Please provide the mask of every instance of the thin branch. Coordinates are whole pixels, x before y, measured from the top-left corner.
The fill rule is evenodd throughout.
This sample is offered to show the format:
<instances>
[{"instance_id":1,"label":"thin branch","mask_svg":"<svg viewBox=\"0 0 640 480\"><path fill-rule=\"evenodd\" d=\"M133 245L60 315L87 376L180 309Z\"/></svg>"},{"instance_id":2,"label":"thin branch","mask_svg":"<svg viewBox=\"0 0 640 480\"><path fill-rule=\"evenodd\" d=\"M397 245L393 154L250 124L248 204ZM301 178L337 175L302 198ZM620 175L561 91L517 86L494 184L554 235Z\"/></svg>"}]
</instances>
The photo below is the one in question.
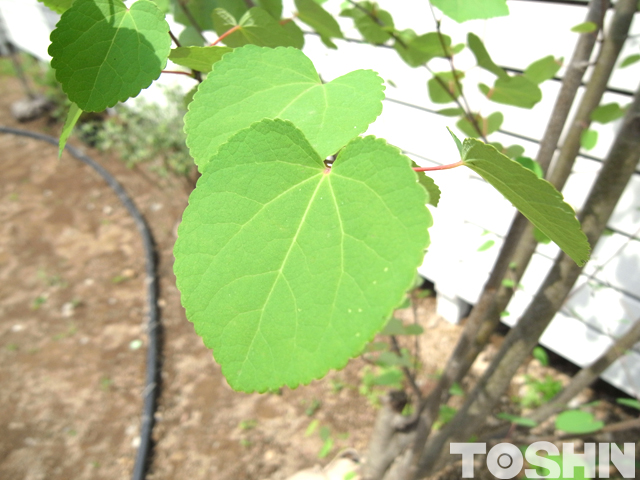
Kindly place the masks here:
<instances>
[{"instance_id":1,"label":"thin branch","mask_svg":"<svg viewBox=\"0 0 640 480\"><path fill-rule=\"evenodd\" d=\"M178 3L187 18L191 24L205 42L207 41L206 37L205 37L202 29L188 8L185 0L178 0Z\"/></svg>"},{"instance_id":2,"label":"thin branch","mask_svg":"<svg viewBox=\"0 0 640 480\"><path fill-rule=\"evenodd\" d=\"M449 50L444 41L444 38L441 29L441 21L437 19L431 2L428 2L432 16L436 24L436 30L441 47L449 62L452 76L456 84L456 87L464 104L464 108L462 108L468 121L469 121L485 143L488 143L483 130L472 113L465 95L464 94L454 63L453 55Z\"/></svg>"},{"instance_id":3,"label":"thin branch","mask_svg":"<svg viewBox=\"0 0 640 480\"><path fill-rule=\"evenodd\" d=\"M420 405L422 402L422 393L417 385L413 374L409 370L406 366L402 365L401 369L409 384L416 397L416 405ZM402 359L402 356L396 336L391 335L391 346L393 351Z\"/></svg>"},{"instance_id":4,"label":"thin branch","mask_svg":"<svg viewBox=\"0 0 640 480\"><path fill-rule=\"evenodd\" d=\"M185 75L190 77L195 78L194 73L195 72L191 72L172 70L162 70L162 72L161 73Z\"/></svg>"},{"instance_id":5,"label":"thin branch","mask_svg":"<svg viewBox=\"0 0 640 480\"><path fill-rule=\"evenodd\" d=\"M169 34L173 42L175 43L176 47L181 47L181 45L177 37L169 30Z\"/></svg>"}]
</instances>

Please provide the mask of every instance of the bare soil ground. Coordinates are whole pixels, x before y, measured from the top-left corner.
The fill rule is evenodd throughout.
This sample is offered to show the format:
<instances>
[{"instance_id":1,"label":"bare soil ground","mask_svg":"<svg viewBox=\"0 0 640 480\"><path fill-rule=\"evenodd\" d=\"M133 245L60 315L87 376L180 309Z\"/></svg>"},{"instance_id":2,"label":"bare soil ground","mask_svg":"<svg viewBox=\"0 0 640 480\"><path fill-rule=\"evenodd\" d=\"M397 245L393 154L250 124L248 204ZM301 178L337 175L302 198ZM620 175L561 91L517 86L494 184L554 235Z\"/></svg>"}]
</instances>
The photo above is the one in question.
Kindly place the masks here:
<instances>
[{"instance_id":1,"label":"bare soil ground","mask_svg":"<svg viewBox=\"0 0 640 480\"><path fill-rule=\"evenodd\" d=\"M58 161L56 148L37 141L0 133L0 480L130 479L138 441L146 350L144 264L141 242L134 223L109 187L90 169L65 154ZM355 358L346 368L308 386L275 394L249 395L232 392L210 354L184 316L172 271L174 234L189 194L182 181L160 178L145 170L128 170L119 159L82 147L120 181L146 217L156 239L161 279L162 379L149 480L208 479L282 480L299 469L328 462L341 448L352 447L364 452L376 411L369 398L359 393L365 362ZM436 318L433 298L425 298L418 307L418 319L427 331L421 346L427 375L442 368L460 329ZM0 76L0 123L57 135L59 127L49 127L44 119L18 126L9 113L10 104L24 95L16 79ZM304 435L313 419L329 429L336 445L324 460L317 457L324 442L317 433Z\"/></svg>"}]
</instances>

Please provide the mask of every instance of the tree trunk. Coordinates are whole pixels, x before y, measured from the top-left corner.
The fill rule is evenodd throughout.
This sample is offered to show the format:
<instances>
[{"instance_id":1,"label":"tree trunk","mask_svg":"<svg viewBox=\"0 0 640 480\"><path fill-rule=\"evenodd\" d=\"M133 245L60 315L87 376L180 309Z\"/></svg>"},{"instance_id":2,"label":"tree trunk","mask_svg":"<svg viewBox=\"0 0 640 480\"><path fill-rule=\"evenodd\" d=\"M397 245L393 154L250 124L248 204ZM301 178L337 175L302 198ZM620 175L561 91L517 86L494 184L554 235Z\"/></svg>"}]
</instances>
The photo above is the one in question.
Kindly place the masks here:
<instances>
[{"instance_id":1,"label":"tree trunk","mask_svg":"<svg viewBox=\"0 0 640 480\"><path fill-rule=\"evenodd\" d=\"M427 443L420 462L420 475L425 476L430 473L448 438L466 439L478 430L506 390L514 374L528 356L542 334L569 294L583 267L578 267L566 254L561 253L535 297L516 326L510 331L497 355L472 392L464 406L447 426ZM593 187L580 217L582 227L593 248L606 227L607 222L634 171L640 157L640 88L625 116L623 126L618 134Z\"/></svg>"}]
</instances>

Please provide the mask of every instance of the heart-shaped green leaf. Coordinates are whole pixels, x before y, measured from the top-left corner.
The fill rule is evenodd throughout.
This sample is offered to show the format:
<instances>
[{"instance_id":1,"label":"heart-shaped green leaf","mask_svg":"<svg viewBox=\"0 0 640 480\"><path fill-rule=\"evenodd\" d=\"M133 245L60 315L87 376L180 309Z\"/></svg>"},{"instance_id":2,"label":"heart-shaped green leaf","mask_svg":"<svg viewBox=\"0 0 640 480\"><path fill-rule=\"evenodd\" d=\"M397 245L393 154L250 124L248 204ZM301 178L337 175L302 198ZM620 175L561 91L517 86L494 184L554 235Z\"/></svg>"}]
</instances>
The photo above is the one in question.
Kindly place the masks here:
<instances>
[{"instance_id":1,"label":"heart-shaped green leaf","mask_svg":"<svg viewBox=\"0 0 640 480\"><path fill-rule=\"evenodd\" d=\"M160 11L152 1L139 0L129 9L119 0L77 0L62 16L51 36L49 53L52 57L51 65L56 71L56 77L71 100L83 111L100 111L136 95L158 77L166 64L170 49L169 27Z\"/></svg>"},{"instance_id":2,"label":"heart-shaped green leaf","mask_svg":"<svg viewBox=\"0 0 640 480\"><path fill-rule=\"evenodd\" d=\"M510 76L497 78L492 89L484 84L479 84L479 88L486 97L495 102L529 109L534 107L542 98L540 87L527 78L519 75L520 76Z\"/></svg>"},{"instance_id":3,"label":"heart-shaped green leaf","mask_svg":"<svg viewBox=\"0 0 640 480\"><path fill-rule=\"evenodd\" d=\"M302 48L305 39L290 34L272 15L260 8L254 7L245 13L237 23L234 17L224 9L218 8L214 10L213 21L217 34L222 35L234 27L237 27L236 31L224 37L223 42L230 47L238 47L249 44L266 47L289 46Z\"/></svg>"},{"instance_id":4,"label":"heart-shaped green leaf","mask_svg":"<svg viewBox=\"0 0 640 480\"><path fill-rule=\"evenodd\" d=\"M301 130L311 145L323 159L335 153L353 138L366 130L368 126L382 112L383 81L375 72L368 70L358 70L338 78L327 84L322 83L311 61L299 50L291 48L269 49L248 45L228 54L216 64L196 93L185 118L185 129L191 154L201 171L221 144L236 132L264 118L278 118L290 120Z\"/></svg>"},{"instance_id":5,"label":"heart-shaped green leaf","mask_svg":"<svg viewBox=\"0 0 640 480\"><path fill-rule=\"evenodd\" d=\"M563 197L551 184L517 162L500 153L492 146L475 139L468 138L464 141L461 157L465 166L469 167L493 186L539 229L553 241L580 266L584 265L589 258L590 250L589 244L571 207L563 201Z\"/></svg>"},{"instance_id":6,"label":"heart-shaped green leaf","mask_svg":"<svg viewBox=\"0 0 640 480\"><path fill-rule=\"evenodd\" d=\"M437 57L446 57L449 53L443 48L450 49L451 39L448 35L440 35L436 32L432 32L418 36L410 29L399 32L399 37L401 41L396 41L393 46L402 59L409 65L413 67L418 67Z\"/></svg>"},{"instance_id":7,"label":"heart-shaped green leaf","mask_svg":"<svg viewBox=\"0 0 640 480\"><path fill-rule=\"evenodd\" d=\"M339 25L333 16L326 11L323 7L313 0L295 0L295 4L298 11L298 18L316 31L322 37L326 39L335 38L344 38Z\"/></svg>"},{"instance_id":8,"label":"heart-shaped green leaf","mask_svg":"<svg viewBox=\"0 0 640 480\"><path fill-rule=\"evenodd\" d=\"M554 77L562 66L563 62L563 58L556 59L551 54L538 60L529 65L524 72L523 76L536 84L539 84Z\"/></svg>"},{"instance_id":9,"label":"heart-shaped green leaf","mask_svg":"<svg viewBox=\"0 0 640 480\"><path fill-rule=\"evenodd\" d=\"M231 136L204 170L184 214L174 251L176 259L174 269L187 316L212 352L231 386L239 390L260 392L286 385L293 387L324 375L331 368L342 368L350 358L358 354L388 320L394 308L402 302L406 290L411 287L429 241L428 228L431 224L425 193L410 165L410 160L384 141L373 137L355 139L342 149L330 170L298 129L287 121L265 119Z\"/></svg>"},{"instance_id":10,"label":"heart-shaped green leaf","mask_svg":"<svg viewBox=\"0 0 640 480\"><path fill-rule=\"evenodd\" d=\"M381 44L392 38L392 35L388 32L394 28L394 23L390 13L369 2L360 2L360 8L343 9L339 16L349 17L353 18L355 26L367 42L375 44ZM375 11L375 19L371 16Z\"/></svg>"},{"instance_id":11,"label":"heart-shaped green leaf","mask_svg":"<svg viewBox=\"0 0 640 480\"><path fill-rule=\"evenodd\" d=\"M476 58L478 66L494 74L499 77L508 77L508 76L505 70L494 63L480 38L471 32L468 35L468 46Z\"/></svg>"}]
</instances>

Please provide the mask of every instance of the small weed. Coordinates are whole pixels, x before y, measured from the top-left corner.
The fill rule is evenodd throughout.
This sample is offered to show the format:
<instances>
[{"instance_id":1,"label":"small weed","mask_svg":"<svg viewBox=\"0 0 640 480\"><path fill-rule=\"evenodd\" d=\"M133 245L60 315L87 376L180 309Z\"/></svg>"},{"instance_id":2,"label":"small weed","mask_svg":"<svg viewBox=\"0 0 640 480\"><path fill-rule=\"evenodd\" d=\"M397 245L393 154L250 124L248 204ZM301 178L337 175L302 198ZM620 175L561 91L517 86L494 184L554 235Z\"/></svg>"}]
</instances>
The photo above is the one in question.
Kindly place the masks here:
<instances>
[{"instance_id":1,"label":"small weed","mask_svg":"<svg viewBox=\"0 0 640 480\"><path fill-rule=\"evenodd\" d=\"M96 469L100 468L101 467L101 463L97 461L92 461L91 464L92 467Z\"/></svg>"},{"instance_id":2,"label":"small weed","mask_svg":"<svg viewBox=\"0 0 640 480\"><path fill-rule=\"evenodd\" d=\"M104 391L108 391L111 387L113 383L113 380L108 377L102 377L100 380L99 385L100 383L100 388Z\"/></svg>"},{"instance_id":3,"label":"small weed","mask_svg":"<svg viewBox=\"0 0 640 480\"><path fill-rule=\"evenodd\" d=\"M31 309L34 310L38 310L41 306L45 304L47 300L47 296L45 295L40 295L34 299L31 305Z\"/></svg>"},{"instance_id":4,"label":"small weed","mask_svg":"<svg viewBox=\"0 0 640 480\"><path fill-rule=\"evenodd\" d=\"M19 200L19 195L17 193L13 192L8 197L9 201L15 202Z\"/></svg>"},{"instance_id":5,"label":"small weed","mask_svg":"<svg viewBox=\"0 0 640 480\"><path fill-rule=\"evenodd\" d=\"M250 447L252 444L252 442L248 439L247 439L244 438L239 441L240 445L246 448Z\"/></svg>"},{"instance_id":6,"label":"small weed","mask_svg":"<svg viewBox=\"0 0 640 480\"><path fill-rule=\"evenodd\" d=\"M5 349L8 351L16 351L19 349L19 345L14 343L10 343L5 346Z\"/></svg>"},{"instance_id":7,"label":"small weed","mask_svg":"<svg viewBox=\"0 0 640 480\"><path fill-rule=\"evenodd\" d=\"M438 418L433 427L434 430L438 430L447 423L453 419L457 412L456 408L446 405L441 405Z\"/></svg>"},{"instance_id":8,"label":"small weed","mask_svg":"<svg viewBox=\"0 0 640 480\"><path fill-rule=\"evenodd\" d=\"M559 393L562 388L562 382L553 378L552 376L547 374L542 380L537 379L529 375L525 375L525 381L526 389L525 394L516 400L525 408L536 408L552 399L555 395Z\"/></svg>"},{"instance_id":9,"label":"small weed","mask_svg":"<svg viewBox=\"0 0 640 480\"><path fill-rule=\"evenodd\" d=\"M117 275L111 279L111 281L113 284L117 284L122 283L130 279L129 277L122 275Z\"/></svg>"},{"instance_id":10,"label":"small weed","mask_svg":"<svg viewBox=\"0 0 640 480\"><path fill-rule=\"evenodd\" d=\"M77 332L77 326L73 324L71 324L67 329L66 331L55 335L51 338L56 341L59 341L72 336L76 334Z\"/></svg>"},{"instance_id":11,"label":"small weed","mask_svg":"<svg viewBox=\"0 0 640 480\"><path fill-rule=\"evenodd\" d=\"M257 425L258 424L257 420L253 419L248 419L250 420L244 420L240 422L239 427L242 430L249 430L254 429Z\"/></svg>"},{"instance_id":12,"label":"small weed","mask_svg":"<svg viewBox=\"0 0 640 480\"><path fill-rule=\"evenodd\" d=\"M319 400L315 398L311 401L311 404L305 409L305 413L308 417L312 416L318 411L322 404L320 400Z\"/></svg>"},{"instance_id":13,"label":"small weed","mask_svg":"<svg viewBox=\"0 0 640 480\"><path fill-rule=\"evenodd\" d=\"M331 393L336 394L337 394L345 388L345 384L339 380L335 379L331 379L330 382Z\"/></svg>"},{"instance_id":14,"label":"small weed","mask_svg":"<svg viewBox=\"0 0 640 480\"><path fill-rule=\"evenodd\" d=\"M333 448L334 444L334 440L331 436L331 432L329 427L324 426L320 428L319 434L324 443L320 450L318 454L318 458L324 458L330 453Z\"/></svg>"},{"instance_id":15,"label":"small weed","mask_svg":"<svg viewBox=\"0 0 640 480\"><path fill-rule=\"evenodd\" d=\"M115 150L130 168L141 163L150 163L152 168L164 177L171 174L189 178L195 169L185 142L186 137L183 128L183 116L187 112L182 103L183 92L175 89L166 89L164 93L167 101L167 107L138 100L133 108L129 105L116 105L115 110L116 114L101 122L88 122L81 127L82 136L94 143L99 150Z\"/></svg>"}]
</instances>

